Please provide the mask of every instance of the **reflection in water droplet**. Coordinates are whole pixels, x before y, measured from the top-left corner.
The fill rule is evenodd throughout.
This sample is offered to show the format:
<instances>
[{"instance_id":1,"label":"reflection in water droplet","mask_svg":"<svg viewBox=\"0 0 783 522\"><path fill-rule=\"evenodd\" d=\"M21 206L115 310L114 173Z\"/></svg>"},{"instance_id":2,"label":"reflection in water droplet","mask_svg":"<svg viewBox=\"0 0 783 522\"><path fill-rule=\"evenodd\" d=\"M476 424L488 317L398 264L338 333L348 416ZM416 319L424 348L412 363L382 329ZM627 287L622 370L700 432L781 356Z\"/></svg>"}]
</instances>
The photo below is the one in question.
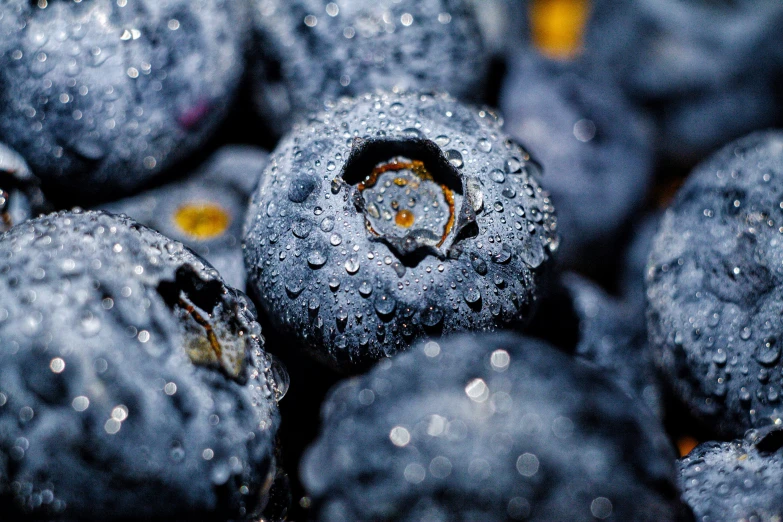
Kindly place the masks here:
<instances>
[{"instance_id":1,"label":"reflection in water droplet","mask_svg":"<svg viewBox=\"0 0 783 522\"><path fill-rule=\"evenodd\" d=\"M450 164L457 168L461 168L464 166L464 162L462 154L458 151L453 149L449 149L451 150L446 151L446 157Z\"/></svg>"},{"instance_id":2,"label":"reflection in water droplet","mask_svg":"<svg viewBox=\"0 0 783 522\"><path fill-rule=\"evenodd\" d=\"M326 258L323 253L318 250L313 250L308 254L307 261L310 266L314 268L319 268L326 263Z\"/></svg>"},{"instance_id":3,"label":"reflection in water droplet","mask_svg":"<svg viewBox=\"0 0 783 522\"><path fill-rule=\"evenodd\" d=\"M481 298L481 294L478 288L474 286L470 286L463 292L463 296L465 300L468 304L475 304L479 302Z\"/></svg>"},{"instance_id":4,"label":"reflection in water droplet","mask_svg":"<svg viewBox=\"0 0 783 522\"><path fill-rule=\"evenodd\" d=\"M360 294L364 297L368 297L372 292L372 286L366 281L362 281L358 289Z\"/></svg>"},{"instance_id":5,"label":"reflection in water droplet","mask_svg":"<svg viewBox=\"0 0 783 522\"><path fill-rule=\"evenodd\" d=\"M270 371L273 382L275 397L276 401L282 400L286 395L290 385L290 377L284 365L273 355L269 354L271 361Z\"/></svg>"},{"instance_id":6,"label":"reflection in water droplet","mask_svg":"<svg viewBox=\"0 0 783 522\"><path fill-rule=\"evenodd\" d=\"M351 257L345 261L344 267L349 274L354 274L359 271L360 265L358 259L355 257Z\"/></svg>"},{"instance_id":7,"label":"reflection in water droplet","mask_svg":"<svg viewBox=\"0 0 783 522\"><path fill-rule=\"evenodd\" d=\"M384 316L388 316L392 314L396 306L396 302L392 297L385 294L380 294L376 299L374 304L376 310L379 315Z\"/></svg>"}]
</instances>

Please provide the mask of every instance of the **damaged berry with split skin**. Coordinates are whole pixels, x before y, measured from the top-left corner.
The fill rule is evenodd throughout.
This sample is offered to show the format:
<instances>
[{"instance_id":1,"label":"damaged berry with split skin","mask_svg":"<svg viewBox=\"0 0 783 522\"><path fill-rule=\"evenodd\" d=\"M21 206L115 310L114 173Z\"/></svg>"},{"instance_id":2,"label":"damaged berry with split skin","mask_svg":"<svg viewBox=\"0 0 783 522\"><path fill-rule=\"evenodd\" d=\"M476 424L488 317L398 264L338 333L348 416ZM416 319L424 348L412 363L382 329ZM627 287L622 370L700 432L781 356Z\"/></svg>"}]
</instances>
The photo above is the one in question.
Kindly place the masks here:
<instances>
[{"instance_id":1,"label":"damaged berry with split skin","mask_svg":"<svg viewBox=\"0 0 783 522\"><path fill-rule=\"evenodd\" d=\"M255 516L263 509L275 476L274 439L279 423L277 401L287 391L285 372L265 353L254 309L243 294L225 285L215 270L183 246L128 219L97 212L61 213L33 219L0 236L0 469L0 508L5 516L66 519L225 519Z\"/></svg>"},{"instance_id":2,"label":"damaged berry with split skin","mask_svg":"<svg viewBox=\"0 0 783 522\"><path fill-rule=\"evenodd\" d=\"M322 432L302 459L301 476L314 506L310 518L321 521L367 520L388 521L448 520L469 522L514 520L551 521L579 520L666 521L685 520L675 483L675 454L660 424L642 406L605 377L602 369L581 362L540 341L505 333L473 335L465 334L416 344L410 351L380 362L367 374L343 382L333 389L322 407Z\"/></svg>"},{"instance_id":3,"label":"damaged berry with split skin","mask_svg":"<svg viewBox=\"0 0 783 522\"><path fill-rule=\"evenodd\" d=\"M273 323L302 342L316 357L344 370L356 370L406 348L418 337L440 333L522 327L532 313L557 244L553 206L535 178L539 168L523 148L502 134L496 115L462 106L447 95L378 93L328 104L327 109L294 128L273 153L251 204L245 229L245 257L250 287Z\"/></svg>"},{"instance_id":4,"label":"damaged berry with split skin","mask_svg":"<svg viewBox=\"0 0 783 522\"><path fill-rule=\"evenodd\" d=\"M119 2L111 0L31 2L27 0L4 1L0 29L0 137L26 159L43 184L70 206L75 201L124 194L140 187L203 144L228 109L243 72L245 45L249 36L248 10L243 2L220 0L193 2L186 0L135 0Z\"/></svg>"},{"instance_id":5,"label":"damaged berry with split skin","mask_svg":"<svg viewBox=\"0 0 783 522\"><path fill-rule=\"evenodd\" d=\"M669 384L694 415L723 437L741 437L748 429L781 423L783 416L781 373L783 276L783 132L771 131L753 134L728 145L697 167L679 191L674 202L664 215L650 255L646 277L649 339Z\"/></svg>"}]
</instances>

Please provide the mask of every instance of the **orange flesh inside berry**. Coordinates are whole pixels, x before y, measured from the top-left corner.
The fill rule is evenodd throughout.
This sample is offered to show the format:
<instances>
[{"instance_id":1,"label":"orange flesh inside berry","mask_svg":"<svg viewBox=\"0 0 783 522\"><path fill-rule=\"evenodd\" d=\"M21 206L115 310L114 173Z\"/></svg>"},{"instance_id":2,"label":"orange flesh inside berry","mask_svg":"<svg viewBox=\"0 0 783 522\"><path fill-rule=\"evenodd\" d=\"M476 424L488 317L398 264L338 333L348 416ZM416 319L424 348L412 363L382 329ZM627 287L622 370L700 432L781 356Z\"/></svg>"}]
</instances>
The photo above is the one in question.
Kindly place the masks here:
<instances>
[{"instance_id":1,"label":"orange flesh inside berry","mask_svg":"<svg viewBox=\"0 0 783 522\"><path fill-rule=\"evenodd\" d=\"M530 3L529 11L532 39L537 49L544 55L550 58L565 60L573 58L581 52L584 42L584 33L589 15L590 7L590 0L534 0Z\"/></svg>"},{"instance_id":2,"label":"orange flesh inside berry","mask_svg":"<svg viewBox=\"0 0 783 522\"><path fill-rule=\"evenodd\" d=\"M228 229L231 220L229 214L222 208L214 203L202 202L193 202L182 205L175 211L174 220L179 229L187 235L195 239L202 240L207 240L215 238L221 235Z\"/></svg>"}]
</instances>

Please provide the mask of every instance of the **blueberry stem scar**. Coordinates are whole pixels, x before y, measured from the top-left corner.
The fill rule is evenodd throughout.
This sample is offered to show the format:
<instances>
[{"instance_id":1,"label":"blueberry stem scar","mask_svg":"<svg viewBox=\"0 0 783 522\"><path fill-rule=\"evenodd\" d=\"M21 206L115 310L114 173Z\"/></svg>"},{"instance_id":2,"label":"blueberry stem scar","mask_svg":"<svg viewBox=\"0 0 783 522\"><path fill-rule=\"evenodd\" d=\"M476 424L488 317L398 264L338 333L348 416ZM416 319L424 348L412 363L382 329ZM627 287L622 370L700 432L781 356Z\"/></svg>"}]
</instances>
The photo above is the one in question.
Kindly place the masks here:
<instances>
[{"instance_id":1,"label":"blueberry stem scar","mask_svg":"<svg viewBox=\"0 0 783 522\"><path fill-rule=\"evenodd\" d=\"M367 189L375 187L380 176L387 172L394 172L407 171L411 173L422 182L431 182L435 183L435 179L422 160L412 160L402 157L396 157L388 161L378 164L367 177L364 181L359 182L356 187L361 194ZM439 241L435 246L440 247L445 242L452 230L455 222L455 200L453 192L446 184L438 183L448 207L448 219L444 227ZM392 203L392 208L397 211L394 220L396 225L403 229L409 229L415 224L417 216L411 210L405 209L398 210L399 205L396 201ZM403 177L398 177L393 180L394 184L401 187L408 186L413 190L419 189L419 181L410 181ZM367 230L375 236L383 235L381 231L375 230L370 220L366 220Z\"/></svg>"}]
</instances>

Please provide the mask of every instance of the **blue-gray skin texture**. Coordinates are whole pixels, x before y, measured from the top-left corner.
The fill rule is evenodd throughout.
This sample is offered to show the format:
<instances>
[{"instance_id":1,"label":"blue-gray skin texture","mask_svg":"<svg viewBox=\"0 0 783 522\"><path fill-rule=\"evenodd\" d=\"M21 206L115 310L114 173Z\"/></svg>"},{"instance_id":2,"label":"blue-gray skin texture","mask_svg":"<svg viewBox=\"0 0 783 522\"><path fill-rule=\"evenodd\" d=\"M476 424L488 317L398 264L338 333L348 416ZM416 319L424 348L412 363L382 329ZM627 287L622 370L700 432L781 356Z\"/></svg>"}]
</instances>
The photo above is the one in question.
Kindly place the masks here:
<instances>
[{"instance_id":1,"label":"blue-gray skin texture","mask_svg":"<svg viewBox=\"0 0 783 522\"><path fill-rule=\"evenodd\" d=\"M267 474L274 474L273 439L279 423L275 385L251 305L243 295L224 285L216 272L180 244L125 218L95 212L63 213L33 219L0 236L0 511L4 519L22 516L70 519L164 518L168 519L241 518L261 508ZM191 362L186 344L206 336L170 299L187 301L209 323L226 351L240 347L233 367L230 360Z\"/></svg>"},{"instance_id":2,"label":"blue-gray skin texture","mask_svg":"<svg viewBox=\"0 0 783 522\"><path fill-rule=\"evenodd\" d=\"M648 262L647 284L649 337L658 362L676 393L695 415L725 437L740 437L749 429L781 421L781 347L783 288L783 235L783 132L755 133L728 145L695 169L678 193L670 209L665 213Z\"/></svg>"},{"instance_id":3,"label":"blue-gray skin texture","mask_svg":"<svg viewBox=\"0 0 783 522\"><path fill-rule=\"evenodd\" d=\"M460 336L419 344L408 353L383 361L368 374L338 384L322 407L322 433L302 461L301 477L314 504L314 518L324 521L355 520L445 521L560 520L662 521L677 520L681 509L676 488L675 455L659 422L605 377L602 370L573 359L542 342L505 333Z\"/></svg>"},{"instance_id":4,"label":"blue-gray skin texture","mask_svg":"<svg viewBox=\"0 0 783 522\"><path fill-rule=\"evenodd\" d=\"M652 353L647 340L647 331L644 312L628 303L610 296L596 284L574 273L565 273L562 278L563 284L570 294L575 312L579 320L579 339L575 352L579 356L606 370L610 376L628 393L636 396L659 418L664 419L663 391Z\"/></svg>"},{"instance_id":5,"label":"blue-gray skin texture","mask_svg":"<svg viewBox=\"0 0 783 522\"><path fill-rule=\"evenodd\" d=\"M699 445L686 456L678 461L679 481L683 500L692 508L696 521L748 521L771 522L783 519L783 452L781 448L781 433L778 428L750 431L743 439L726 442L709 442Z\"/></svg>"},{"instance_id":6,"label":"blue-gray skin texture","mask_svg":"<svg viewBox=\"0 0 783 522\"><path fill-rule=\"evenodd\" d=\"M449 93L457 98L476 100L481 96L488 59L472 2L467 0L276 0L253 0L257 40L256 49L260 54L254 74L255 101L262 117L279 133L287 132L296 120L303 119L311 110L321 110L326 99L359 95L377 90L432 90Z\"/></svg>"},{"instance_id":7,"label":"blue-gray skin texture","mask_svg":"<svg viewBox=\"0 0 783 522\"><path fill-rule=\"evenodd\" d=\"M221 275L228 285L238 289L245 289L246 278L241 244L242 228L249 199L267 162L268 154L261 149L248 146L235 145L222 147L194 174L183 180L171 183L122 200L102 205L102 209L117 214L126 214L138 222L156 230L169 237L184 244L206 259ZM178 210L185 206L204 204L220 207L229 217L229 225L225 231L214 237L200 238L183 229L174 219Z\"/></svg>"},{"instance_id":8,"label":"blue-gray skin texture","mask_svg":"<svg viewBox=\"0 0 783 522\"><path fill-rule=\"evenodd\" d=\"M95 0L79 2L6 0L0 24L0 138L23 155L44 184L54 190L82 198L124 194L140 186L200 146L224 116L242 76L244 47L250 34L245 3L225 0Z\"/></svg>"},{"instance_id":9,"label":"blue-gray skin texture","mask_svg":"<svg viewBox=\"0 0 783 522\"><path fill-rule=\"evenodd\" d=\"M498 119L490 112L471 109L444 95L378 93L338 101L293 130L276 148L251 203L244 238L249 287L277 327L297 337L316 357L344 370L357 369L407 348L418 336L459 331L480 331L523 326L533 312L557 244L554 209L532 173L539 169L523 148L503 135ZM370 233L365 212L356 205L362 197L354 181L369 174L376 164L400 155L425 161L441 183L455 188L455 225L443 244L436 246L414 226L406 242ZM421 213L422 202L412 210Z\"/></svg>"},{"instance_id":10,"label":"blue-gray skin texture","mask_svg":"<svg viewBox=\"0 0 783 522\"><path fill-rule=\"evenodd\" d=\"M40 181L33 175L24 159L17 153L0 142L0 232L5 232L11 227L33 217L37 214L48 210L48 203L40 188Z\"/></svg>"},{"instance_id":11,"label":"blue-gray skin texture","mask_svg":"<svg viewBox=\"0 0 783 522\"><path fill-rule=\"evenodd\" d=\"M610 79L592 79L580 65L547 60L531 50L517 52L510 58L508 72L501 91L500 108L505 120L504 130L529 147L531 152L544 166L545 175L541 182L558 209L558 228L562 239L560 261L567 266L583 266L617 240L615 236L643 201L652 180L653 167L651 126L646 118L635 109Z\"/></svg>"},{"instance_id":12,"label":"blue-gray skin texture","mask_svg":"<svg viewBox=\"0 0 783 522\"><path fill-rule=\"evenodd\" d=\"M600 74L612 73L629 95L639 102L655 109L661 134L659 146L667 153L688 160L697 159L732 140L754 130L766 128L779 122L783 116L783 100L776 84L783 76L783 47L780 42L780 29L783 25L783 4L778 0L713 1L709 0L633 0L629 1L599 0L594 3L586 37L586 47L590 58L608 67Z\"/></svg>"}]
</instances>

